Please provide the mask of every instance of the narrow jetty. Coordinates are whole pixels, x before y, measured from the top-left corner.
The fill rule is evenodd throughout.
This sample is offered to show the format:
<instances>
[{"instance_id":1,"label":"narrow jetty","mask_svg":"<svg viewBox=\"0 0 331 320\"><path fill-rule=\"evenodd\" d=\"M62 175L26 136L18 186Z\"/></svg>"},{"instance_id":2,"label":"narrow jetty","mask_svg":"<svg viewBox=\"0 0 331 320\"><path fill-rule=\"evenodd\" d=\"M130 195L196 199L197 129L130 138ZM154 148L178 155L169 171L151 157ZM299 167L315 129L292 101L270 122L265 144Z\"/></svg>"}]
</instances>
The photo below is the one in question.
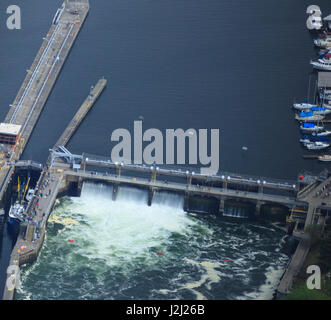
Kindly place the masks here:
<instances>
[{"instance_id":1,"label":"narrow jetty","mask_svg":"<svg viewBox=\"0 0 331 320\"><path fill-rule=\"evenodd\" d=\"M90 93L81 106L61 136L53 147L54 151L58 146L65 146L68 142L81 123L98 98L107 84L107 80L102 77L92 89Z\"/></svg>"},{"instance_id":2,"label":"narrow jetty","mask_svg":"<svg viewBox=\"0 0 331 320\"><path fill-rule=\"evenodd\" d=\"M18 138L13 147L8 153L0 152L0 201L7 189L9 179L14 168L12 163L18 160L23 152L52 89L86 17L89 10L89 4L88 0L80 0L79 2L66 0L55 15L50 28L30 68L27 70L27 74L19 91L4 121L5 125L16 125L19 130L16 134Z\"/></svg>"}]
</instances>

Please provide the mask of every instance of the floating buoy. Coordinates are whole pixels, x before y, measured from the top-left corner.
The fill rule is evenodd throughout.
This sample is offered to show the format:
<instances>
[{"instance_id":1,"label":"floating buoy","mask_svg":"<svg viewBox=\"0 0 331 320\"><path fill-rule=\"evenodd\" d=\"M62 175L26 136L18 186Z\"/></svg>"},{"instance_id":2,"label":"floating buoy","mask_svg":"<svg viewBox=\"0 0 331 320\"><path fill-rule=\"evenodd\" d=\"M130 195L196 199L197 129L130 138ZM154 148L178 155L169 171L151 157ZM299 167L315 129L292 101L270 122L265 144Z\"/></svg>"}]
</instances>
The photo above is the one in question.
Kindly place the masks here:
<instances>
[{"instance_id":1,"label":"floating buoy","mask_svg":"<svg viewBox=\"0 0 331 320\"><path fill-rule=\"evenodd\" d=\"M161 252L155 252L159 255L163 255L163 253Z\"/></svg>"},{"instance_id":2,"label":"floating buoy","mask_svg":"<svg viewBox=\"0 0 331 320\"><path fill-rule=\"evenodd\" d=\"M230 260L224 260L224 262L230 262Z\"/></svg>"},{"instance_id":3,"label":"floating buoy","mask_svg":"<svg viewBox=\"0 0 331 320\"><path fill-rule=\"evenodd\" d=\"M300 180L303 180L304 178L303 174L302 176L301 174L299 177Z\"/></svg>"},{"instance_id":4,"label":"floating buoy","mask_svg":"<svg viewBox=\"0 0 331 320\"><path fill-rule=\"evenodd\" d=\"M67 241L73 243L75 241L70 239Z\"/></svg>"}]
</instances>

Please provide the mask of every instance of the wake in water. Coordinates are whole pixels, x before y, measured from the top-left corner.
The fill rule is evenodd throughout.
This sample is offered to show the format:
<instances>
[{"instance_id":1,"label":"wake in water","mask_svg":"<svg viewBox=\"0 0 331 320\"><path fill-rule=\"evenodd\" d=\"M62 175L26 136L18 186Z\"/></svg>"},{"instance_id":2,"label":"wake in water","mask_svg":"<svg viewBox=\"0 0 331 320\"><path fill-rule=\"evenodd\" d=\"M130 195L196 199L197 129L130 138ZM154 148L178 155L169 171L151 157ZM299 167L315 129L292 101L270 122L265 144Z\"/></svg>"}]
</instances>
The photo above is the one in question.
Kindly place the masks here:
<instances>
[{"instance_id":1,"label":"wake in water","mask_svg":"<svg viewBox=\"0 0 331 320\"><path fill-rule=\"evenodd\" d=\"M100 184L84 183L81 198L62 198L50 218L44 245L36 264L22 268L22 286L15 296L19 299L242 299L271 298L281 273L276 270L283 270L289 257L281 251L286 243L279 247L280 240L284 234L271 228L260 228L243 222L229 223L207 216L190 216L183 211L183 196L164 192L155 192L152 206L147 206L147 192L138 189L119 187L116 201L111 201L112 187Z\"/></svg>"}]
</instances>

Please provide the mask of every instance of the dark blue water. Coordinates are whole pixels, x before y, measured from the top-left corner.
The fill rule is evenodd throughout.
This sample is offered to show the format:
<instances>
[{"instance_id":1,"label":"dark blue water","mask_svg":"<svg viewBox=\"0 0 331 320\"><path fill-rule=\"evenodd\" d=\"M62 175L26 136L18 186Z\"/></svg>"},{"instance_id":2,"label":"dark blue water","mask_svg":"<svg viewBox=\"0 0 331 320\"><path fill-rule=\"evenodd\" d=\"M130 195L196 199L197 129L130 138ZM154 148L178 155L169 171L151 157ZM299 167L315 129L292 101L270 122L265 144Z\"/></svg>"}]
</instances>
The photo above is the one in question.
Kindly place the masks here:
<instances>
[{"instance_id":1,"label":"dark blue water","mask_svg":"<svg viewBox=\"0 0 331 320\"><path fill-rule=\"evenodd\" d=\"M48 157L48 150L58 138L87 94L90 87L103 75L109 80L108 86L67 147L75 153L86 152L110 156L111 147L110 138L113 129L122 128L132 130L133 122L140 116L144 116L144 129L153 128L219 128L221 133L220 140L220 170L282 178L295 178L301 169L319 172L327 165L302 159L303 150L298 141L300 134L290 106L294 99L301 100L307 97L308 78L312 71L309 60L316 55L311 35L306 28L306 7L312 2L307 0L253 1L242 0L230 1L175 0L159 1L100 0L92 2L90 13L67 60L24 153L22 158L43 161ZM34 58L49 27L54 14L63 1L19 0L14 2L22 8L22 31L7 31L5 23L7 6L13 4L11 0L2 0L0 6L0 119L4 118ZM331 1L324 0L318 2L325 16L331 12ZM6 247L1 254L6 258L11 248ZM248 151L243 154L242 145L248 146Z\"/></svg>"}]
</instances>

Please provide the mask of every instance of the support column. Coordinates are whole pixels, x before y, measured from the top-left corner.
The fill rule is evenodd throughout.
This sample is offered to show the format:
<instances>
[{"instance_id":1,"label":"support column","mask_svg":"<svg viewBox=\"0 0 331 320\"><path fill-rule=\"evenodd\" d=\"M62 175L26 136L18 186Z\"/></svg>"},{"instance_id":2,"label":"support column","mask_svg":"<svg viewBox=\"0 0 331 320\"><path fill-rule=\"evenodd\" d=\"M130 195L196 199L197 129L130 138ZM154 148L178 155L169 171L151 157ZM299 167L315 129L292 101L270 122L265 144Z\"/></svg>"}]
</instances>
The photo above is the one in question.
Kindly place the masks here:
<instances>
[{"instance_id":1,"label":"support column","mask_svg":"<svg viewBox=\"0 0 331 320\"><path fill-rule=\"evenodd\" d=\"M223 196L221 196L219 204L219 213L221 216L224 212L225 204L225 197Z\"/></svg>"},{"instance_id":2,"label":"support column","mask_svg":"<svg viewBox=\"0 0 331 320\"><path fill-rule=\"evenodd\" d=\"M83 161L81 163L81 169L84 171L86 171L86 163L83 158Z\"/></svg>"},{"instance_id":3,"label":"support column","mask_svg":"<svg viewBox=\"0 0 331 320\"><path fill-rule=\"evenodd\" d=\"M260 200L257 200L255 214L255 216L259 216L260 214L261 207L262 203Z\"/></svg>"},{"instance_id":4,"label":"support column","mask_svg":"<svg viewBox=\"0 0 331 320\"><path fill-rule=\"evenodd\" d=\"M116 174L119 178L121 174L121 168L122 167L118 166L116 168Z\"/></svg>"},{"instance_id":5,"label":"support column","mask_svg":"<svg viewBox=\"0 0 331 320\"><path fill-rule=\"evenodd\" d=\"M155 182L156 178L156 175L157 173L155 169L153 172L152 170L151 181L154 182Z\"/></svg>"},{"instance_id":6,"label":"support column","mask_svg":"<svg viewBox=\"0 0 331 320\"><path fill-rule=\"evenodd\" d=\"M77 196L80 197L82 189L83 183L84 182L82 177L80 177L78 178L77 189Z\"/></svg>"},{"instance_id":7,"label":"support column","mask_svg":"<svg viewBox=\"0 0 331 320\"><path fill-rule=\"evenodd\" d=\"M184 199L184 208L183 208L185 212L188 212L189 208L189 192L185 192Z\"/></svg>"},{"instance_id":8,"label":"support column","mask_svg":"<svg viewBox=\"0 0 331 320\"><path fill-rule=\"evenodd\" d=\"M192 183L192 175L190 175L189 177L188 175L187 184L189 187Z\"/></svg>"},{"instance_id":9,"label":"support column","mask_svg":"<svg viewBox=\"0 0 331 320\"><path fill-rule=\"evenodd\" d=\"M227 189L227 181L224 181L223 184L222 188L225 189Z\"/></svg>"},{"instance_id":10,"label":"support column","mask_svg":"<svg viewBox=\"0 0 331 320\"><path fill-rule=\"evenodd\" d=\"M152 205L152 201L155 189L152 187L149 188L148 199L148 206L151 206Z\"/></svg>"},{"instance_id":11,"label":"support column","mask_svg":"<svg viewBox=\"0 0 331 320\"><path fill-rule=\"evenodd\" d=\"M116 200L119 186L120 185L116 183L116 184L113 185L112 200L114 201Z\"/></svg>"}]
</instances>

